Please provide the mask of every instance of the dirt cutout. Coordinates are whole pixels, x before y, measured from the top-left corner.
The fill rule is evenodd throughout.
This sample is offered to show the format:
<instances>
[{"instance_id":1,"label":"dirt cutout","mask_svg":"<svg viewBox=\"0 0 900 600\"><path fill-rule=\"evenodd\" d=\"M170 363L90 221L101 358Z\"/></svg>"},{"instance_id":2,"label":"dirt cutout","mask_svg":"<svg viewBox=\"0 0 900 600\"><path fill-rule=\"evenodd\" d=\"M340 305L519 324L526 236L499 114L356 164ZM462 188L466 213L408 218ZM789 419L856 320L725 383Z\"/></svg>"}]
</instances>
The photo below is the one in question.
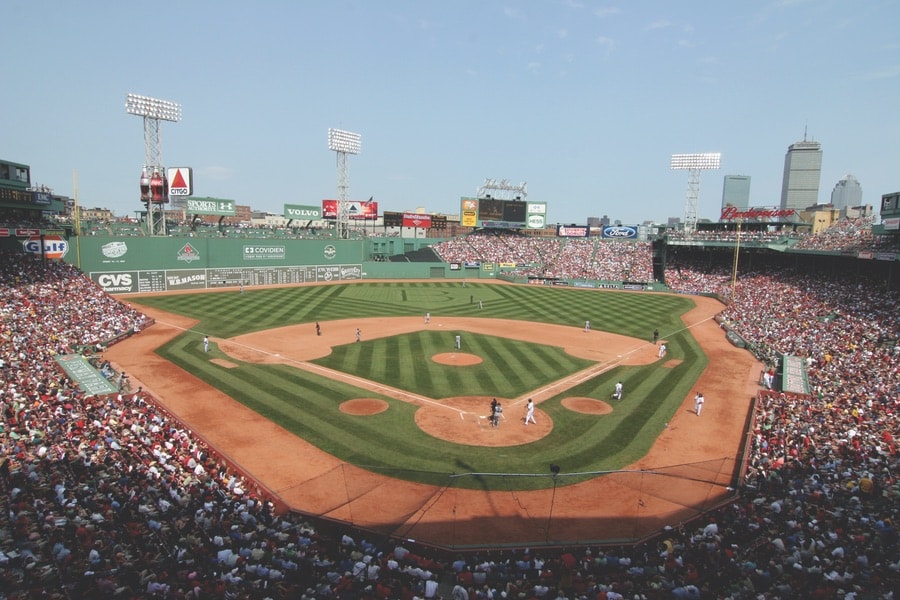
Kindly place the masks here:
<instances>
[{"instance_id":1,"label":"dirt cutout","mask_svg":"<svg viewBox=\"0 0 900 600\"><path fill-rule=\"evenodd\" d=\"M432 361L438 364L453 366L470 366L479 364L484 361L476 355L465 353L454 352L452 353L443 353L432 356Z\"/></svg>"}]
</instances>

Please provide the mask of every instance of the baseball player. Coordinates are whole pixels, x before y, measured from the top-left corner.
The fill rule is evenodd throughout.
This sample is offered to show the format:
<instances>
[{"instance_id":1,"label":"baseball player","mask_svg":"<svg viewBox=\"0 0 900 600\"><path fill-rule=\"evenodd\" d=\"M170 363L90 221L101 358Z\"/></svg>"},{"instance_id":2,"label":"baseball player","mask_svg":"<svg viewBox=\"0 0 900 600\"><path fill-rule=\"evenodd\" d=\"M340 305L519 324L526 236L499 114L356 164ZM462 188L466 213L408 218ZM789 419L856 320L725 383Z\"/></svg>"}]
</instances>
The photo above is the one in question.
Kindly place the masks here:
<instances>
[{"instance_id":1,"label":"baseball player","mask_svg":"<svg viewBox=\"0 0 900 600\"><path fill-rule=\"evenodd\" d=\"M534 415L534 404L533 399L529 398L526 407L526 414L524 422L525 425L529 424L529 422L536 425L536 421Z\"/></svg>"}]
</instances>

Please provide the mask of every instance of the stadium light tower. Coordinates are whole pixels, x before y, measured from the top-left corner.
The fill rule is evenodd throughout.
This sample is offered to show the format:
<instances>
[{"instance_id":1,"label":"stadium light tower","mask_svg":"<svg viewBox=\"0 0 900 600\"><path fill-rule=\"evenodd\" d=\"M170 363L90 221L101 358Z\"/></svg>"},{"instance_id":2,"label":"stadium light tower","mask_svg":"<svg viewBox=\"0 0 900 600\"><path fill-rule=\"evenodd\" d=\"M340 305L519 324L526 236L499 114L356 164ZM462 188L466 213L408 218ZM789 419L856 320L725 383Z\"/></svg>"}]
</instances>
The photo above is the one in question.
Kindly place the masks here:
<instances>
[{"instance_id":1,"label":"stadium light tower","mask_svg":"<svg viewBox=\"0 0 900 600\"><path fill-rule=\"evenodd\" d=\"M337 172L338 212L336 220L337 228L337 235L339 239L349 238L349 208L348 201L349 179L347 158L349 154L358 155L361 149L361 138L360 134L342 130L329 128L328 133L328 149L336 152L337 162Z\"/></svg>"},{"instance_id":2,"label":"stadium light tower","mask_svg":"<svg viewBox=\"0 0 900 600\"><path fill-rule=\"evenodd\" d=\"M149 235L166 235L166 225L163 204L168 201L168 192L165 182L165 170L162 160L162 146L160 136L159 121L177 122L181 120L181 106L177 103L130 93L126 97L126 113L143 117L145 156L141 179L141 200L147 203Z\"/></svg>"},{"instance_id":3,"label":"stadium light tower","mask_svg":"<svg viewBox=\"0 0 900 600\"><path fill-rule=\"evenodd\" d=\"M696 228L698 207L700 191L700 174L702 170L711 170L720 168L721 153L699 153L695 154L672 154L670 168L674 170L689 170L688 186L686 194L684 231L688 234L692 233Z\"/></svg>"}]
</instances>

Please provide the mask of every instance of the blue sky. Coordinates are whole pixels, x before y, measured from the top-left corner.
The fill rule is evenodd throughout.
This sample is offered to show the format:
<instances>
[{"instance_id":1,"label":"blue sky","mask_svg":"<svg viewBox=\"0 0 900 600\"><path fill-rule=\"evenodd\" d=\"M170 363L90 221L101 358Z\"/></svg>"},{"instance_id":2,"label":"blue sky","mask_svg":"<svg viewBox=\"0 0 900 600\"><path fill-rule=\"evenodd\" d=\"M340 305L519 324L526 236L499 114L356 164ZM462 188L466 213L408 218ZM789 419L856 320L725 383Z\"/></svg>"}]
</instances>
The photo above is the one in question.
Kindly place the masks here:
<instances>
[{"instance_id":1,"label":"blue sky","mask_svg":"<svg viewBox=\"0 0 900 600\"><path fill-rule=\"evenodd\" d=\"M672 153L722 152L722 169L703 172L698 217L717 219L725 174L751 175L751 205L778 205L786 147L804 137L823 144L819 203L828 202L835 183L849 172L861 182L864 202L878 207L882 193L900 191L900 5L896 0L789 0L750 2L531 0L363 1L170 2L9 0L2 7L4 25L0 45L6 72L0 98L0 158L32 165L32 181L72 197L76 171L80 204L130 215L140 208L138 183L144 152L142 119L124 112L128 92L180 102L182 122L161 124L164 164L194 168L195 196L221 197L280 214L285 204L314 204L336 196L336 155L327 149L327 129L341 128L362 134L362 152L349 158L350 198L378 200L380 210L458 213L460 196L473 195L486 178L527 183L528 199L548 202L549 222L584 224L588 216L604 216L630 224L684 215L687 172L668 169Z\"/></svg>"}]
</instances>

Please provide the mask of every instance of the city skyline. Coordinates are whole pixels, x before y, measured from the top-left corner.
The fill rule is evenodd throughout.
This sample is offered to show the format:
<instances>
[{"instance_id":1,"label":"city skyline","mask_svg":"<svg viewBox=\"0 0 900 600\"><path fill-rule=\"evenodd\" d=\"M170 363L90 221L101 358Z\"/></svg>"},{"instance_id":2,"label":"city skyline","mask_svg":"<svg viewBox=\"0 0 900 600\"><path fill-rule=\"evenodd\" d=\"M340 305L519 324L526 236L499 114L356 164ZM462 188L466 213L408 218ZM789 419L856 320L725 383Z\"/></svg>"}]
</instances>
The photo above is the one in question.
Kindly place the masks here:
<instances>
[{"instance_id":1,"label":"city skyline","mask_svg":"<svg viewBox=\"0 0 900 600\"><path fill-rule=\"evenodd\" d=\"M882 194L898 191L900 121L892 101L900 89L900 62L891 24L900 19L898 4L862 1L850 11L840 4L795 0L740 7L706 2L621 4L576 2L344 3L265 3L252 7L236 2L160 3L154 44L136 44L134 32L147 17L145 8L127 3L106 6L14 0L4 11L12 26L0 42L0 51L15 64L0 110L0 158L30 165L33 183L73 197L77 175L79 203L129 216L142 209L138 186L144 150L140 120L125 112L125 95L135 93L177 102L184 108L181 122L160 125L164 166L194 168L195 196L227 198L262 211L281 213L285 204L315 204L337 196L334 153L327 150L327 129L345 129L362 135L361 153L349 161L350 199L375 198L381 210L458 213L460 196L471 196L487 177L528 183L528 200L548 202L548 223L585 223L589 215L629 224L685 217L685 177L667 167L674 153L722 152L722 170L703 174L697 215L700 220L718 220L724 174L752 176L751 206L779 206L785 149L805 133L824 147L818 203L827 203L830 190L848 172L864 187L863 202L877 207Z\"/></svg>"},{"instance_id":2,"label":"city skyline","mask_svg":"<svg viewBox=\"0 0 900 600\"><path fill-rule=\"evenodd\" d=\"M803 140L794 143L789 146L785 156L782 189L780 205L780 209L791 209L800 211L817 204L821 185L821 168L823 157L822 145L818 142L807 139L805 134Z\"/></svg>"}]
</instances>

